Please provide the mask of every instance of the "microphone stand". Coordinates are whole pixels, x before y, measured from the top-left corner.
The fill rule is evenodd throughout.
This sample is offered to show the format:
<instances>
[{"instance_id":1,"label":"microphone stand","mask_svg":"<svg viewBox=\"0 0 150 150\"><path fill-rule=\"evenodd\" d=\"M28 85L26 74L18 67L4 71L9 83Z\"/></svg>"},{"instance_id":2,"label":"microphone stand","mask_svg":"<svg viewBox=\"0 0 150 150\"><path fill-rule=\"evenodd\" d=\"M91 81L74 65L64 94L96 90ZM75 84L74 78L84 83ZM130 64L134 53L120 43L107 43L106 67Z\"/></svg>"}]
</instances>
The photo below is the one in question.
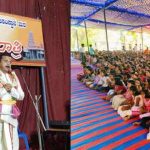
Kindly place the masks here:
<instances>
[{"instance_id":1,"label":"microphone stand","mask_svg":"<svg viewBox=\"0 0 150 150\"><path fill-rule=\"evenodd\" d=\"M32 95L30 91L26 81L20 69L20 73L24 83L26 87L28 93L31 99L36 112L37 116L41 123L44 130L45 132L47 130L42 119L36 106L36 103L34 102L35 100Z\"/></svg>"},{"instance_id":2,"label":"microphone stand","mask_svg":"<svg viewBox=\"0 0 150 150\"><path fill-rule=\"evenodd\" d=\"M44 130L45 131L59 132L70 132L70 130L68 129L60 129L52 128L46 129L46 128L40 115L38 110L36 106L36 103L34 101L37 99L34 99L30 91L26 81L21 71L22 67L20 70L20 73L26 87L27 91L28 92L31 99L34 107L37 115L41 123Z\"/></svg>"},{"instance_id":3,"label":"microphone stand","mask_svg":"<svg viewBox=\"0 0 150 150\"><path fill-rule=\"evenodd\" d=\"M41 136L40 123L38 116L36 114L37 118L37 125L38 137L39 145L39 149L42 150L42 141ZM41 97L41 94L39 97L36 95L35 94L36 103L36 107L39 113L39 101Z\"/></svg>"}]
</instances>

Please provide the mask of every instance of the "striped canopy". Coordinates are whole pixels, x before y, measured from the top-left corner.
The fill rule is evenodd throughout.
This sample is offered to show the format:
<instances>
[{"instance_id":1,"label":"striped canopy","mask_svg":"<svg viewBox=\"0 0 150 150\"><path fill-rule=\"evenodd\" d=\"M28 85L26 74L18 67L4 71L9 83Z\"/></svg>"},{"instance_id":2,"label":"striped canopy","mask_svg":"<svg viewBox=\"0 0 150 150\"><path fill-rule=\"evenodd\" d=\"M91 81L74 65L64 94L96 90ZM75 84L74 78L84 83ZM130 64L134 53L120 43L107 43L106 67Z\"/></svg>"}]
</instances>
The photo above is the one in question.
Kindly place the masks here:
<instances>
[{"instance_id":1,"label":"striped canopy","mask_svg":"<svg viewBox=\"0 0 150 150\"><path fill-rule=\"evenodd\" d=\"M106 16L106 20L108 28L123 29L127 29L129 30L142 27L149 27L150 25L150 0L71 0L71 25L80 26L84 26L84 21L86 21L87 27L98 27L103 28L105 23L104 16L104 10L105 8Z\"/></svg>"}]
</instances>

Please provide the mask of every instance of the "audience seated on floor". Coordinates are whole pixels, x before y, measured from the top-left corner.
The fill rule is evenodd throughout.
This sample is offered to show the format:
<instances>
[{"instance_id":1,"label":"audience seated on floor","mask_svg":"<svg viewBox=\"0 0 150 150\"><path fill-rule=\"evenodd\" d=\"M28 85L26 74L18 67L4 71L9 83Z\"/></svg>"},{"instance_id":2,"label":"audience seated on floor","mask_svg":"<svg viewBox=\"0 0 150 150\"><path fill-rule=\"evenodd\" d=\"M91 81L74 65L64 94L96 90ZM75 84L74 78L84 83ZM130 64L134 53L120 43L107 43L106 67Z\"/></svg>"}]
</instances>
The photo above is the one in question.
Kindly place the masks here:
<instances>
[{"instance_id":1,"label":"audience seated on floor","mask_svg":"<svg viewBox=\"0 0 150 150\"><path fill-rule=\"evenodd\" d=\"M87 53L85 54L86 58L86 62L83 64L83 73L77 74L77 79L82 82L88 87L96 90L102 93L106 93L106 96L99 97L104 100L110 101L112 104L112 108L117 111L118 114L125 120L135 117L139 117L142 115L147 114L147 116L141 118L141 125L145 124L146 128L150 127L150 55L144 55L143 53L130 51L123 52L121 51L115 51L111 52L105 51L98 51L95 56L91 56Z\"/></svg>"}]
</instances>

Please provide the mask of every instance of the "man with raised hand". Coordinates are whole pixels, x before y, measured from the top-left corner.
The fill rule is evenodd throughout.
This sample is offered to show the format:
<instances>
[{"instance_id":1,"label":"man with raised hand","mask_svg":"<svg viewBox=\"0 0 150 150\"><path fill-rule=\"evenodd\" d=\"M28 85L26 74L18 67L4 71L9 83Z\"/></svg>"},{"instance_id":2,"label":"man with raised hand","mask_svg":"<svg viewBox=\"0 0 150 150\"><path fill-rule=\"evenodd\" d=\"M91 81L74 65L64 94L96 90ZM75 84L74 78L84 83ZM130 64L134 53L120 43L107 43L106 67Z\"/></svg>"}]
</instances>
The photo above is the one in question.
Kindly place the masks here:
<instances>
[{"instance_id":1,"label":"man with raised hand","mask_svg":"<svg viewBox=\"0 0 150 150\"><path fill-rule=\"evenodd\" d=\"M4 54L0 54L0 150L19 150L19 146L18 129L18 122L17 118L20 114L20 112L17 106L16 105L16 101L19 100L23 100L24 96L24 93L22 89L19 81L17 76L16 76L15 72L11 70L12 59L10 55L6 53Z\"/></svg>"}]
</instances>

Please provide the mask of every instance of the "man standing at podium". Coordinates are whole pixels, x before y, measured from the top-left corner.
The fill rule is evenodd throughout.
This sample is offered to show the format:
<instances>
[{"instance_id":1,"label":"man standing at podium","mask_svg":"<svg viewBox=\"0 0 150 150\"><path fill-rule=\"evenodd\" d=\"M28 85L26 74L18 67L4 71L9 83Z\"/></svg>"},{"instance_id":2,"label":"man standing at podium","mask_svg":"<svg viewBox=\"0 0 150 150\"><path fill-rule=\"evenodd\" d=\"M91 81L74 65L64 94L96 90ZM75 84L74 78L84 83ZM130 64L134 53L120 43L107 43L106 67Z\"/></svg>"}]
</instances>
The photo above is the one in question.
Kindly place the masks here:
<instances>
[{"instance_id":1,"label":"man standing at podium","mask_svg":"<svg viewBox=\"0 0 150 150\"><path fill-rule=\"evenodd\" d=\"M16 101L19 100L23 100L24 96L24 93L22 89L19 81L14 71L11 70L11 68L12 58L8 55L10 54L0 54L0 150L19 150L19 145L18 130L18 122L17 117L19 116L20 112L16 105Z\"/></svg>"}]
</instances>

